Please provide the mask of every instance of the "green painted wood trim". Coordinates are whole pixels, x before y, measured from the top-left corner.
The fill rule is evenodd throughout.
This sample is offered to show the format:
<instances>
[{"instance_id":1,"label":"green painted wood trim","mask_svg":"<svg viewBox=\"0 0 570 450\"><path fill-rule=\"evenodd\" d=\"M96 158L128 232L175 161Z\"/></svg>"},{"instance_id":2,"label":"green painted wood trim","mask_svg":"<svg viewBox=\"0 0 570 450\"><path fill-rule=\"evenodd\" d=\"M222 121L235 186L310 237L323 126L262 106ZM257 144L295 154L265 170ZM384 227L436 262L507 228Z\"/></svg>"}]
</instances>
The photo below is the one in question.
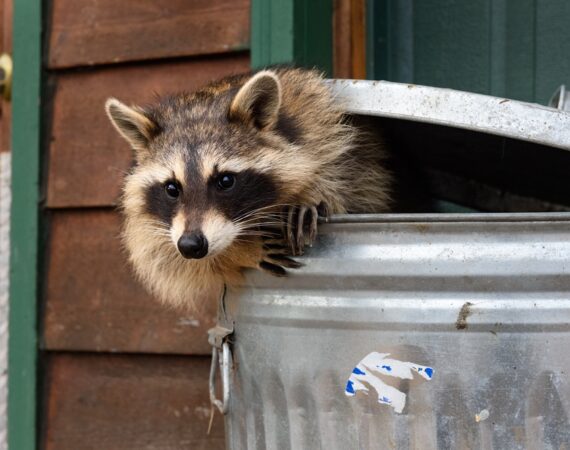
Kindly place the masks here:
<instances>
[{"instance_id":1,"label":"green painted wood trim","mask_svg":"<svg viewBox=\"0 0 570 450\"><path fill-rule=\"evenodd\" d=\"M278 63L287 63L293 61L294 57L293 46L293 0L274 1L268 0L252 0L251 5L251 66L254 68L259 68Z\"/></svg>"},{"instance_id":2,"label":"green painted wood trim","mask_svg":"<svg viewBox=\"0 0 570 450\"><path fill-rule=\"evenodd\" d=\"M13 2L13 46L14 76L12 100L12 194L11 227L10 292L8 378L8 443L11 450L34 450L37 445L37 360L38 352L37 325L38 265L40 181L40 134L41 50L42 0L18 0Z\"/></svg>"},{"instance_id":3,"label":"green painted wood trim","mask_svg":"<svg viewBox=\"0 0 570 450\"><path fill-rule=\"evenodd\" d=\"M477 0L464 2L444 0L366 0L367 14L367 78L444 87L545 104L561 84L570 84L570 58L564 56L570 52L570 0Z\"/></svg>"},{"instance_id":4,"label":"green painted wood trim","mask_svg":"<svg viewBox=\"0 0 570 450\"><path fill-rule=\"evenodd\" d=\"M281 1L263 0L252 0L251 9L251 62L252 68L259 68L282 63L292 63L299 66L308 67L317 67L328 74L332 74L333 41L332 37L333 9L333 0L285 0Z\"/></svg>"},{"instance_id":5,"label":"green painted wood trim","mask_svg":"<svg viewBox=\"0 0 570 450\"><path fill-rule=\"evenodd\" d=\"M389 35L388 30L389 4L389 0L366 0L366 76L368 79L381 80L385 80L389 79L388 51Z\"/></svg>"},{"instance_id":6,"label":"green painted wood trim","mask_svg":"<svg viewBox=\"0 0 570 450\"><path fill-rule=\"evenodd\" d=\"M295 2L294 19L294 45L295 57L294 62L298 65L305 67L317 67L322 70L330 76L332 76L333 52L333 0L298 0Z\"/></svg>"}]
</instances>

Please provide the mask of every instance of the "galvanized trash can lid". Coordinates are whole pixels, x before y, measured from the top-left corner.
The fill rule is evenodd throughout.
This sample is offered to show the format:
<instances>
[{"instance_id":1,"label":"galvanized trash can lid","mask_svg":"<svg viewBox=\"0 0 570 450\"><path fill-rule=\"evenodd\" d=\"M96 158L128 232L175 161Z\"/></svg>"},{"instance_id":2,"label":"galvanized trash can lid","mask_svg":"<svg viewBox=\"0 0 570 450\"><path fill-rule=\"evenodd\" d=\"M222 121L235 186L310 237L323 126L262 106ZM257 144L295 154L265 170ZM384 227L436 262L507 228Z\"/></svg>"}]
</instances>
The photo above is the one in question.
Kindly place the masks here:
<instances>
[{"instance_id":1,"label":"galvanized trash can lid","mask_svg":"<svg viewBox=\"0 0 570 450\"><path fill-rule=\"evenodd\" d=\"M449 89L382 81L352 80L327 80L328 84L349 113L363 115L388 117L442 125L487 133L570 150L570 112L539 105L508 99Z\"/></svg>"}]
</instances>

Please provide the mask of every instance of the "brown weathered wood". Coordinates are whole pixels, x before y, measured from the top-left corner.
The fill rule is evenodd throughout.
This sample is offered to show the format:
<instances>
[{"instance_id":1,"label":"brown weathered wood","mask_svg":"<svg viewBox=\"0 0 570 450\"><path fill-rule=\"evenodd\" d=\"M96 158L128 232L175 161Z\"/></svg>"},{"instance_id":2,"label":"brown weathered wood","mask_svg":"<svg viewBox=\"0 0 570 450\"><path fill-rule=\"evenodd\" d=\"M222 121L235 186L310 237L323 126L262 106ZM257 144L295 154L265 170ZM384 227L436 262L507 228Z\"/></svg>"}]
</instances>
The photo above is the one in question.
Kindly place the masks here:
<instances>
[{"instance_id":1,"label":"brown weathered wood","mask_svg":"<svg viewBox=\"0 0 570 450\"><path fill-rule=\"evenodd\" d=\"M209 358L197 357L72 354L50 353L48 357L46 384L46 411L43 427L45 431L42 448L49 450L96 450L187 449L198 450L225 449L223 421L219 413L215 416L211 434L207 435L210 410L208 391Z\"/></svg>"},{"instance_id":2,"label":"brown weathered wood","mask_svg":"<svg viewBox=\"0 0 570 450\"><path fill-rule=\"evenodd\" d=\"M114 204L120 192L123 175L131 163L131 152L126 143L113 128L104 112L104 103L106 98L114 96L128 103L144 103L152 101L157 93L162 94L195 89L212 80L228 74L249 71L249 57L245 54L220 57L213 57L174 63L120 67L56 74L51 79L53 94L49 152L49 167L47 197L47 206L52 207L105 206Z\"/></svg>"},{"instance_id":3,"label":"brown weathered wood","mask_svg":"<svg viewBox=\"0 0 570 450\"><path fill-rule=\"evenodd\" d=\"M334 4L333 19L333 70L335 78L352 78L352 57L351 53L352 49L351 28L351 0L335 0Z\"/></svg>"},{"instance_id":4,"label":"brown weathered wood","mask_svg":"<svg viewBox=\"0 0 570 450\"><path fill-rule=\"evenodd\" d=\"M48 64L49 68L57 68L114 63L120 62L217 53L246 49L249 45L249 0L159 0L151 1L129 0L52 0L50 6Z\"/></svg>"},{"instance_id":5,"label":"brown weathered wood","mask_svg":"<svg viewBox=\"0 0 570 450\"><path fill-rule=\"evenodd\" d=\"M333 50L334 76L338 78L366 79L366 29L365 0L335 0L334 6L333 23Z\"/></svg>"},{"instance_id":6,"label":"brown weathered wood","mask_svg":"<svg viewBox=\"0 0 570 450\"><path fill-rule=\"evenodd\" d=\"M213 325L217 298L205 298L196 311L178 311L167 308L151 297L133 277L120 243L120 219L118 213L111 210L65 210L52 212L47 265L47 284L44 320L44 347L51 350L163 353L190 354L209 354L211 349L207 342L206 330Z\"/></svg>"},{"instance_id":7,"label":"brown weathered wood","mask_svg":"<svg viewBox=\"0 0 570 450\"><path fill-rule=\"evenodd\" d=\"M352 47L351 51L352 63L352 78L357 79L366 79L366 29L365 0L351 0L351 39Z\"/></svg>"},{"instance_id":8,"label":"brown weathered wood","mask_svg":"<svg viewBox=\"0 0 570 450\"><path fill-rule=\"evenodd\" d=\"M1 32L2 36L2 51L10 53L12 52L12 20L13 2L14 0L0 0L2 11L0 14L2 17L2 23L3 27Z\"/></svg>"}]
</instances>

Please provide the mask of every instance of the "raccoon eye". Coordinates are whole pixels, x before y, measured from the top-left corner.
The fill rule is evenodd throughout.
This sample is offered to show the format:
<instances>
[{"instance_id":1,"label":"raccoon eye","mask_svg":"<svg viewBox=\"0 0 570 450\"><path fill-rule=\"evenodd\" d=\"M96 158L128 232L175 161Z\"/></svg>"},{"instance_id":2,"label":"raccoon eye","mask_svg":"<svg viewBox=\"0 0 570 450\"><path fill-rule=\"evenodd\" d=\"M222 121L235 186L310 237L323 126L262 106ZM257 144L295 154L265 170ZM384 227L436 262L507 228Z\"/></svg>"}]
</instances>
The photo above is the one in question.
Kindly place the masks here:
<instances>
[{"instance_id":1,"label":"raccoon eye","mask_svg":"<svg viewBox=\"0 0 570 450\"><path fill-rule=\"evenodd\" d=\"M170 182L166 182L164 186L166 194L170 197L172 198L176 198L180 195L180 190L176 182L168 181Z\"/></svg>"},{"instance_id":2,"label":"raccoon eye","mask_svg":"<svg viewBox=\"0 0 570 450\"><path fill-rule=\"evenodd\" d=\"M232 188L235 184L235 176L231 174L222 174L218 177L217 184L218 188L222 190L228 190Z\"/></svg>"}]
</instances>

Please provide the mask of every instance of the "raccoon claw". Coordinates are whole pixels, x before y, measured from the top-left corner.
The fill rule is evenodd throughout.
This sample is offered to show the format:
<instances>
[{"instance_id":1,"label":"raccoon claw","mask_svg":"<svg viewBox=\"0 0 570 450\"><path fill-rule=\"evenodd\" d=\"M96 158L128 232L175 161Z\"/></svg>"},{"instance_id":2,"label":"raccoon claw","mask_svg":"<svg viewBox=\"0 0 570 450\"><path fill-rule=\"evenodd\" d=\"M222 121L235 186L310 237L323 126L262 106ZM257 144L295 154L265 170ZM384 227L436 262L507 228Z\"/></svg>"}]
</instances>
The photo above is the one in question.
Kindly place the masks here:
<instances>
[{"instance_id":1,"label":"raccoon claw","mask_svg":"<svg viewBox=\"0 0 570 450\"><path fill-rule=\"evenodd\" d=\"M299 268L303 266L303 264L288 257L284 255L280 254L274 254L272 253L267 255L265 261L268 261L274 264L279 265L286 268L295 269Z\"/></svg>"},{"instance_id":2,"label":"raccoon claw","mask_svg":"<svg viewBox=\"0 0 570 450\"><path fill-rule=\"evenodd\" d=\"M283 277L287 275L285 268L291 269L295 269L299 268L303 265L298 262L283 255L277 254L268 254L263 261L260 262L259 267L262 270L271 274L275 276Z\"/></svg>"},{"instance_id":3,"label":"raccoon claw","mask_svg":"<svg viewBox=\"0 0 570 450\"><path fill-rule=\"evenodd\" d=\"M297 207L292 207L288 209L286 232L286 240L293 256L303 255L305 244L312 245L317 235L317 221L319 214L318 208L314 206L303 206ZM308 232L307 236L304 231Z\"/></svg>"},{"instance_id":4,"label":"raccoon claw","mask_svg":"<svg viewBox=\"0 0 570 450\"><path fill-rule=\"evenodd\" d=\"M286 270L282 267L278 265L266 261L262 261L261 263L260 261L259 268L263 271L267 272L270 274L275 276L282 277L286 276Z\"/></svg>"},{"instance_id":5,"label":"raccoon claw","mask_svg":"<svg viewBox=\"0 0 570 450\"><path fill-rule=\"evenodd\" d=\"M288 257L290 254L290 250L286 242L281 239L270 239L268 238L263 240L263 249L264 253L262 260L259 264L259 268L263 271L267 272L275 276L286 276L287 273L285 269L296 269L302 267L302 264Z\"/></svg>"},{"instance_id":6,"label":"raccoon claw","mask_svg":"<svg viewBox=\"0 0 570 450\"><path fill-rule=\"evenodd\" d=\"M295 254L294 238L293 227L294 217L296 208L291 206L288 211L286 225L286 230L285 237L289 247L291 248L291 252L294 256Z\"/></svg>"}]
</instances>

